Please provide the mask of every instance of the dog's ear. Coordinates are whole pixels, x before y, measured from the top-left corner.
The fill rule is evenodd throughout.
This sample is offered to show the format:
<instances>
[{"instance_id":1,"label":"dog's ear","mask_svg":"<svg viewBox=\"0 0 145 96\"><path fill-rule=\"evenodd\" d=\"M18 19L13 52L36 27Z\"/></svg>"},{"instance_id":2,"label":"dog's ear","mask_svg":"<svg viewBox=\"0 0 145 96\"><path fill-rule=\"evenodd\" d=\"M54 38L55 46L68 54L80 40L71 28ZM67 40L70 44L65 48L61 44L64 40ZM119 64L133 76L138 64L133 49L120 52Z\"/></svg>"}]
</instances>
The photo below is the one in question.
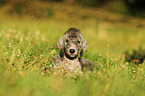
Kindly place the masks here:
<instances>
[{"instance_id":1,"label":"dog's ear","mask_svg":"<svg viewBox=\"0 0 145 96\"><path fill-rule=\"evenodd\" d=\"M57 42L58 47L61 49L63 46L64 48L64 44L65 36L64 36L60 38Z\"/></svg>"},{"instance_id":2,"label":"dog's ear","mask_svg":"<svg viewBox=\"0 0 145 96\"><path fill-rule=\"evenodd\" d=\"M60 49L60 57L63 58L64 54L64 48L65 42L67 35L64 35L64 36L60 38L57 42L57 44Z\"/></svg>"},{"instance_id":3,"label":"dog's ear","mask_svg":"<svg viewBox=\"0 0 145 96\"><path fill-rule=\"evenodd\" d=\"M62 61L63 61L64 53L65 55L64 48L61 48L60 51L60 55L59 53L60 56Z\"/></svg>"},{"instance_id":4,"label":"dog's ear","mask_svg":"<svg viewBox=\"0 0 145 96\"><path fill-rule=\"evenodd\" d=\"M84 56L83 55L84 50L88 47L88 45L85 39L81 36L82 45L81 48L80 53L80 57Z\"/></svg>"}]
</instances>

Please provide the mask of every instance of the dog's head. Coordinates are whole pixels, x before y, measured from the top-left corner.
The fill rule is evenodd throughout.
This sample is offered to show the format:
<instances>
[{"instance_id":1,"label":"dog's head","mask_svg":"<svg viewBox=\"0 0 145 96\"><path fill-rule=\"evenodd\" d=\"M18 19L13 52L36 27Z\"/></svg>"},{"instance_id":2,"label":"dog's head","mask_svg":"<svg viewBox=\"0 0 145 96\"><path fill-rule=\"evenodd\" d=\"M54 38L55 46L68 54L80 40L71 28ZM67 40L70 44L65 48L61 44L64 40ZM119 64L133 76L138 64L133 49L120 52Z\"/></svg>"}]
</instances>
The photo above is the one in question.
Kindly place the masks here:
<instances>
[{"instance_id":1,"label":"dog's head","mask_svg":"<svg viewBox=\"0 0 145 96\"><path fill-rule=\"evenodd\" d=\"M65 35L57 41L57 44L60 49L60 56L63 57L64 55L68 57L69 59L73 59L77 57L80 52L80 55L82 58L83 52L87 47L88 46L86 41L81 35L80 31L78 29L74 28L70 28L66 33L65 31Z\"/></svg>"}]
</instances>

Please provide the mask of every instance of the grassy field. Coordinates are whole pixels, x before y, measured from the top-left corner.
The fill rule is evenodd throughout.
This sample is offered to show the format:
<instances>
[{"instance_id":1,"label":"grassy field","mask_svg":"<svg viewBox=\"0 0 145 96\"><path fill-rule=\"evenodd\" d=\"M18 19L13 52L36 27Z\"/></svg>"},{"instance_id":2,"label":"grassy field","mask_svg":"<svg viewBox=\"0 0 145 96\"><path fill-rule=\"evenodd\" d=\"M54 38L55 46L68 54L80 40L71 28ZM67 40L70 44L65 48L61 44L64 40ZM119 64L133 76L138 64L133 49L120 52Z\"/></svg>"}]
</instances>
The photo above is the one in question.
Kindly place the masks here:
<instances>
[{"instance_id":1,"label":"grassy field","mask_svg":"<svg viewBox=\"0 0 145 96\"><path fill-rule=\"evenodd\" d=\"M145 64L136 65L132 63L124 62L124 57L123 52L127 50L134 49L138 49L140 46L145 47L145 34L144 30L145 20L133 17L111 12L105 9L105 7L92 9L93 8L84 8L77 6L69 5L65 5L65 8L59 7L63 4L59 4L56 6L52 6L55 12L54 16L48 19L28 17L11 16L5 15L1 15L0 22L0 57L0 96L145 96ZM50 71L52 58L59 53L59 49L57 47L56 42L64 33L69 27L75 27L81 30L82 35L88 43L88 47L84 54L83 58L85 58L97 63L99 69L95 71L90 74L86 72L83 76L78 76L68 77L62 74L52 74ZM75 14L76 9L80 11L80 13ZM69 16L73 16L70 19Z\"/></svg>"}]
</instances>

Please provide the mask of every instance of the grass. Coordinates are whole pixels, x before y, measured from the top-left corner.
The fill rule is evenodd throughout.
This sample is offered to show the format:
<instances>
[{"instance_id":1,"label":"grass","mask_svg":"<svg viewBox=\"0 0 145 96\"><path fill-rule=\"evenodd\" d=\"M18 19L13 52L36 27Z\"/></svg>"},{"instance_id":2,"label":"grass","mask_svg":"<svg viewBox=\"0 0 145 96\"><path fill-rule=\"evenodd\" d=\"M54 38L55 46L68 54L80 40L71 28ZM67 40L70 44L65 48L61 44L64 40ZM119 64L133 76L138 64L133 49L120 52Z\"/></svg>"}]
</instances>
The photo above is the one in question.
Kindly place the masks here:
<instances>
[{"instance_id":1,"label":"grass","mask_svg":"<svg viewBox=\"0 0 145 96\"><path fill-rule=\"evenodd\" d=\"M93 17L86 17L89 19L82 19L69 20L58 20L62 15L60 9L60 17L56 18L55 16L49 19L41 19L30 18L24 17L24 18L5 16L1 15L2 18L0 24L0 83L0 95L3 96L61 96L127 96L144 96L145 84L145 64L136 65L132 63L124 62L124 58L122 54L125 50L134 48L138 48L145 45L145 37L144 28L138 25L143 25L144 20L138 19L131 17L116 14L100 9L87 9L87 10L80 8L82 14L88 13L92 15L93 13ZM95 71L90 74L86 72L84 76L78 76L68 77L61 74L52 74L50 70L51 68L51 62L54 56L59 53L59 49L57 47L56 42L64 33L69 27L75 27L80 29L83 36L87 41L89 46L85 52L83 57L97 63L99 68L99 69ZM122 19L123 17L128 18L127 22ZM71 5L70 7L66 7L73 10ZM75 7L75 9L79 9L79 7ZM76 17L81 15L74 15ZM57 6L55 10L57 11Z\"/></svg>"}]
</instances>

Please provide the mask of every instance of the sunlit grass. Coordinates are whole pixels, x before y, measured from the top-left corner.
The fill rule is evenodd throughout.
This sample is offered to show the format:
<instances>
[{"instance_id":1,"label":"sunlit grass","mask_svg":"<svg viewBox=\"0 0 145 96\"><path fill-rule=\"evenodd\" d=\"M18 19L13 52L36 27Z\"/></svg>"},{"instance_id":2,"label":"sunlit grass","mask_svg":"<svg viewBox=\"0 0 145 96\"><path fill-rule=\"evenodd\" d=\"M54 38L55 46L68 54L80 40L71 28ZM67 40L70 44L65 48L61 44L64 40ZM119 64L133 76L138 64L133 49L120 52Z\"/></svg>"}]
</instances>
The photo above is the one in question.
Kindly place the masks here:
<instances>
[{"instance_id":1,"label":"sunlit grass","mask_svg":"<svg viewBox=\"0 0 145 96\"><path fill-rule=\"evenodd\" d=\"M42 96L107 96L144 96L145 84L145 64L136 65L132 63L124 62L123 52L128 49L135 48L144 47L145 35L143 27L136 27L140 24L142 24L139 19L132 18L129 22L120 22L122 17L114 14L107 13L109 19L103 19L107 16L102 17L102 18L96 15L96 18L79 20L75 19L72 23L72 20L64 20L60 20L55 17L51 19L42 19L26 18L13 17L6 19L3 16L0 23L0 62L0 95L3 96ZM54 56L59 53L59 50L56 43L58 39L62 37L65 31L71 27L75 27L81 30L82 35L88 43L88 47L84 54L82 58L88 59L98 64L98 70L92 72L92 74L86 72L82 77L82 75L74 76L70 77L63 74L54 74L51 68L51 62ZM93 9L92 12L97 15L99 13L95 13ZM74 10L70 8L66 10ZM113 15L115 19L112 18Z\"/></svg>"}]
</instances>

